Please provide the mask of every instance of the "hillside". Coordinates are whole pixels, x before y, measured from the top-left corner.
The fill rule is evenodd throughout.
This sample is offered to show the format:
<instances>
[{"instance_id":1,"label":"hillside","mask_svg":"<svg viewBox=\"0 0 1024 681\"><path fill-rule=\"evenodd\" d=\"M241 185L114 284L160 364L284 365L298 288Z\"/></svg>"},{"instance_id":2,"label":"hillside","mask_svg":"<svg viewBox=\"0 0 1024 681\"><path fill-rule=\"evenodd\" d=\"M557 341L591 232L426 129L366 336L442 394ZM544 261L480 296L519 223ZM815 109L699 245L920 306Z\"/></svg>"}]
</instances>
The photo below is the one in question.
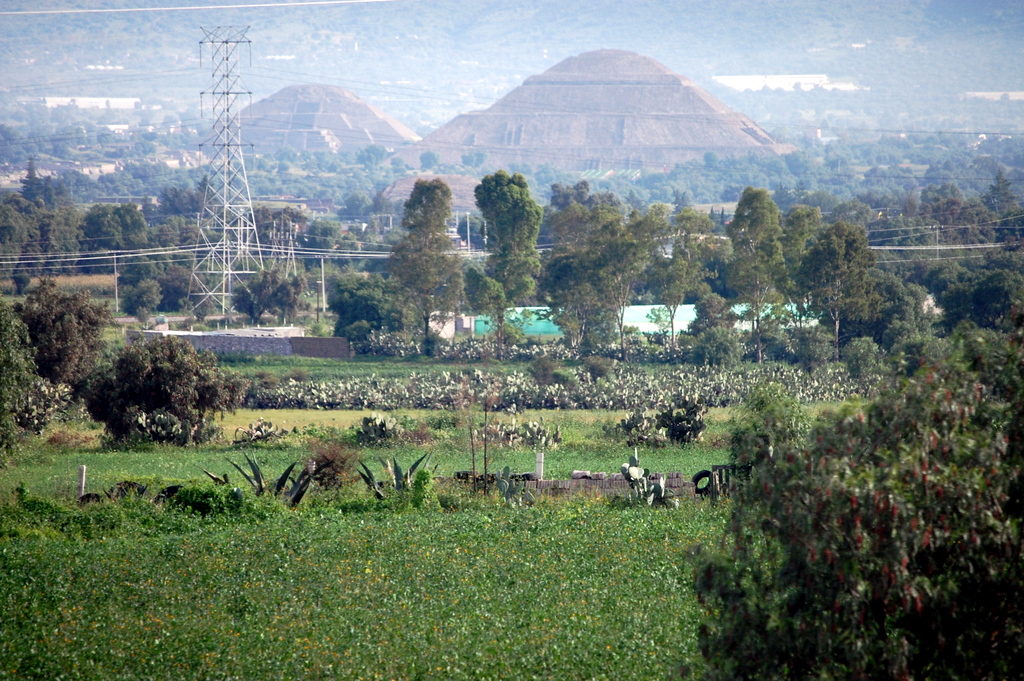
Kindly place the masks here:
<instances>
[{"instance_id":1,"label":"hillside","mask_svg":"<svg viewBox=\"0 0 1024 681\"><path fill-rule=\"evenodd\" d=\"M199 118L198 92L208 87L208 74L199 64L200 25L249 25L253 59L242 58L244 81L256 100L292 83L315 82L345 87L423 135L463 111L485 108L533 74L540 73L570 55L606 47L640 52L689 77L733 109L746 113L775 133L824 124L852 129L907 129L1018 130L1023 126L1022 102L961 100L964 92L1017 90L1024 79L1019 36L1024 33L1024 8L1009 0L964 4L949 0L818 4L810 0L734 0L718 3L593 0L554 3L536 0L518 3L409 0L361 5L133 13L3 16L0 22L2 115L16 123L58 125L74 113L43 110L27 117L19 100L58 95L140 97L151 121ZM714 75L818 73L864 88L853 92L739 93L715 84ZM3 11L81 8L158 7L158 0L8 0Z\"/></svg>"}]
</instances>

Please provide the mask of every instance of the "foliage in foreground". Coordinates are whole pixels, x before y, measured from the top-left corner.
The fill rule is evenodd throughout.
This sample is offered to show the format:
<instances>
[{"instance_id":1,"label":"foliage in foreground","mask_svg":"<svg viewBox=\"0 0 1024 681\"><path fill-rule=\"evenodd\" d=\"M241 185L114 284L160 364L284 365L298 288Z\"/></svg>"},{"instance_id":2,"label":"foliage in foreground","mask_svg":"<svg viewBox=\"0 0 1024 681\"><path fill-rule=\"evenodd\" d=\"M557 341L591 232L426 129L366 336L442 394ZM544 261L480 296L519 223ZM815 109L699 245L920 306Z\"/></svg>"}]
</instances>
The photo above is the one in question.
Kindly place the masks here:
<instances>
[{"instance_id":1,"label":"foliage in foreground","mask_svg":"<svg viewBox=\"0 0 1024 681\"><path fill-rule=\"evenodd\" d=\"M135 505L106 504L63 512L82 518L105 518L105 531L82 519L96 541L0 539L0 612L0 677L89 679L102 678L383 678L495 679L548 678L645 679L666 677L682 659L695 657L697 607L686 579L692 546L721 532L721 514L702 505L686 504L677 511L613 510L603 503L579 502L505 511L493 505L484 512L341 513L331 506L313 505L255 520L231 515L229 521ZM140 523L118 531L135 513ZM641 590L644 607L634 605ZM0 503L0 516L12 507Z\"/></svg>"},{"instance_id":2,"label":"foliage in foreground","mask_svg":"<svg viewBox=\"0 0 1024 681\"><path fill-rule=\"evenodd\" d=\"M233 410L239 406L247 384L236 376L218 369L215 357L210 353L199 353L188 343L176 337L146 342L137 342L121 350L113 364L94 381L87 399L88 409L93 418L105 424L107 433L117 441L137 440L186 444L206 441L217 431L211 419L214 413Z\"/></svg>"},{"instance_id":3,"label":"foliage in foreground","mask_svg":"<svg viewBox=\"0 0 1024 681\"><path fill-rule=\"evenodd\" d=\"M706 618L701 637L702 653L710 664L706 679L962 679L1024 678L1024 559L1021 524L1024 519L1024 329L1007 342L997 343L981 332L960 339L961 354L943 366L924 370L863 408L850 407L819 422L809 437L751 438L751 479L741 486L731 525L731 539L723 554L707 558L696 574L698 594L714 615Z\"/></svg>"}]
</instances>

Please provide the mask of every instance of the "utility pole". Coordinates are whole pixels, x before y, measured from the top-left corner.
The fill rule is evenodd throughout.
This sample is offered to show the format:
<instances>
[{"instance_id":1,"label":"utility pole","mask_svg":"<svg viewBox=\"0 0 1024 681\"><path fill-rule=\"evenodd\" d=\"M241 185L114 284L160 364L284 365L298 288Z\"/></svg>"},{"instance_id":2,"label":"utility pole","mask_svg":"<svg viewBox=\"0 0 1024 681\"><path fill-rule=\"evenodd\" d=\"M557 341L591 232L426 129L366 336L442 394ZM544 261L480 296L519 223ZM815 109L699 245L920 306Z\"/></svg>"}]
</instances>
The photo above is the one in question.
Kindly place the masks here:
<instances>
[{"instance_id":1,"label":"utility pole","mask_svg":"<svg viewBox=\"0 0 1024 681\"><path fill-rule=\"evenodd\" d=\"M115 296L115 309L114 314L116 315L119 310L119 301L118 278L117 261L117 257L116 252L113 256L114 282Z\"/></svg>"},{"instance_id":2,"label":"utility pole","mask_svg":"<svg viewBox=\"0 0 1024 681\"><path fill-rule=\"evenodd\" d=\"M233 292L236 284L264 267L243 157L239 116L236 106L238 95L252 95L241 88L240 78L237 73L238 57L241 46L251 46L246 34L248 29L228 26L203 30L206 37L200 42L201 56L208 51L213 61L212 85L210 91L200 94L211 97L214 122L209 143L213 150L210 161L210 175L200 219L200 256L193 268L192 286L196 307L209 299L220 303L221 313L231 317ZM206 232L221 239L215 243L210 242Z\"/></svg>"}]
</instances>

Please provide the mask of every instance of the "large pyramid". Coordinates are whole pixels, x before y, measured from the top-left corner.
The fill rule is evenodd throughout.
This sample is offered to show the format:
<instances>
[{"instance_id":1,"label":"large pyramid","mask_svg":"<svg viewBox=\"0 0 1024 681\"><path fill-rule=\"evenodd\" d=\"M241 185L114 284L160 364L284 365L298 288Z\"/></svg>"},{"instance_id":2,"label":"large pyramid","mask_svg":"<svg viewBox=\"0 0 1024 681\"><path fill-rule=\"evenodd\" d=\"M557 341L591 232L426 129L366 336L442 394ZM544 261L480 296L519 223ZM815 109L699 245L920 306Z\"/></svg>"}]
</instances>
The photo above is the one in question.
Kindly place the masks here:
<instances>
[{"instance_id":1,"label":"large pyramid","mask_svg":"<svg viewBox=\"0 0 1024 681\"><path fill-rule=\"evenodd\" d=\"M254 144L257 152L266 153L285 147L301 150L351 151L375 144L389 148L420 139L407 127L348 91L339 87L311 84L287 87L243 110L242 123L244 142Z\"/></svg>"},{"instance_id":2,"label":"large pyramid","mask_svg":"<svg viewBox=\"0 0 1024 681\"><path fill-rule=\"evenodd\" d=\"M460 115L413 146L397 152L409 164L418 166L421 153L435 150L445 163L459 163L464 155L481 152L487 155L487 167L529 164L536 167L545 164L568 170L660 168L703 157L708 151L723 156L791 153L796 148L776 142L746 115L733 111L689 80L650 58L622 50L599 50L568 58L543 73L530 78L486 110Z\"/></svg>"}]
</instances>

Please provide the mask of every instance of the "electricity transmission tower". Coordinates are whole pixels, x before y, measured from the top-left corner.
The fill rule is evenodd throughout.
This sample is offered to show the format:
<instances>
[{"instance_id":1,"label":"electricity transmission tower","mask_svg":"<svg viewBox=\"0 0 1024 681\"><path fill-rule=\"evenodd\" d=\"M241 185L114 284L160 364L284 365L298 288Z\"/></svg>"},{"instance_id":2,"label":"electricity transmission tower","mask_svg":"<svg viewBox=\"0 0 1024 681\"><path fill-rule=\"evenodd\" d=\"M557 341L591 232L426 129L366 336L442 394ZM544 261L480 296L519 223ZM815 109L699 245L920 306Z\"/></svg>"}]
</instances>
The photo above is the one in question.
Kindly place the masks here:
<instances>
[{"instance_id":1,"label":"electricity transmission tower","mask_svg":"<svg viewBox=\"0 0 1024 681\"><path fill-rule=\"evenodd\" d=\"M199 220L200 242L192 278L193 299L196 307L209 302L223 314L231 314L233 292L236 284L263 267L263 263L243 158L239 114L235 101L241 95L252 95L244 90L237 70L239 53L243 46L248 49L251 43L246 37L247 28L229 27L203 28L205 36L200 43L201 57L208 53L212 62L212 83L209 90L201 93L202 100L210 99L214 123L206 145L210 148L210 175Z\"/></svg>"}]
</instances>

